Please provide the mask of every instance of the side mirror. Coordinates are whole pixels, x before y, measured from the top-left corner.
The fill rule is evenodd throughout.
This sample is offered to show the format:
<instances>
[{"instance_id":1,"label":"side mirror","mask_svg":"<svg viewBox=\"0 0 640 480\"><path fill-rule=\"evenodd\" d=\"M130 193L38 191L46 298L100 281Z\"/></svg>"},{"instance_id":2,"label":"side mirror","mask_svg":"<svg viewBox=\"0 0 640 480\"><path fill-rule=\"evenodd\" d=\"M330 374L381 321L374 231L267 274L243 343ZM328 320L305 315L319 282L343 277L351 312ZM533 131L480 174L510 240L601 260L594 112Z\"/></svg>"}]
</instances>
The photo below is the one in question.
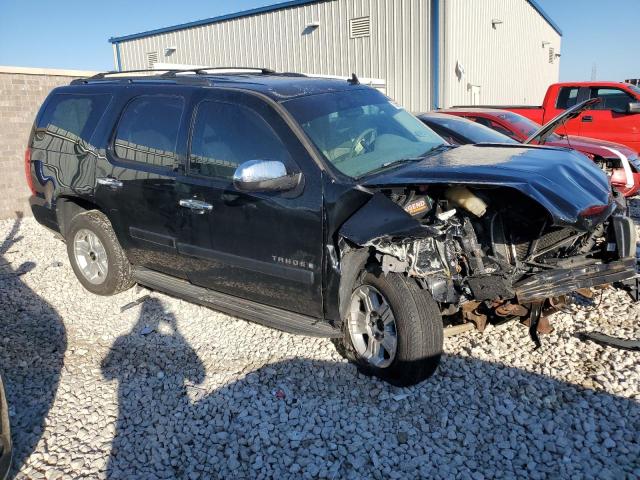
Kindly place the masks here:
<instances>
[{"instance_id":1,"label":"side mirror","mask_svg":"<svg viewBox=\"0 0 640 480\"><path fill-rule=\"evenodd\" d=\"M636 113L640 113L640 102L630 102L628 105L627 113L631 113L629 114Z\"/></svg>"},{"instance_id":2,"label":"side mirror","mask_svg":"<svg viewBox=\"0 0 640 480\"><path fill-rule=\"evenodd\" d=\"M274 192L291 190L299 184L302 177L302 173L288 174L285 165L279 161L257 160L251 160L243 163L237 167L233 177L233 184L238 190L246 192Z\"/></svg>"}]
</instances>

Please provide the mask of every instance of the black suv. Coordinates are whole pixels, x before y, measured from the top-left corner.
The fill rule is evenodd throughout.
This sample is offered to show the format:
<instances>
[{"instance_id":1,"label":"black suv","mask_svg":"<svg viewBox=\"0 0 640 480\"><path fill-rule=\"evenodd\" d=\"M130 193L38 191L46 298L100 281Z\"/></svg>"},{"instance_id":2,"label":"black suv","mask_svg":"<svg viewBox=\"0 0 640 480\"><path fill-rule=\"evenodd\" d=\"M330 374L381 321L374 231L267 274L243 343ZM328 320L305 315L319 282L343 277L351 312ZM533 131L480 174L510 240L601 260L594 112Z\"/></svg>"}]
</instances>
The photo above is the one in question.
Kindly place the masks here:
<instances>
[{"instance_id":1,"label":"black suv","mask_svg":"<svg viewBox=\"0 0 640 480\"><path fill-rule=\"evenodd\" d=\"M583 155L562 149L519 145L452 146L380 92L360 84L355 76L347 81L256 69L228 70L205 69L193 71L104 73L52 91L38 114L26 155L27 180L32 190L31 205L36 220L63 235L74 272L85 288L94 294L112 295L136 283L285 331L334 338L338 349L364 372L403 386L419 382L435 371L443 349L443 326L474 322L479 329L487 322L528 318L534 340L541 310L553 299L580 288L629 279L635 276L635 229L624 213L624 199L612 190L605 174Z\"/></svg>"}]
</instances>

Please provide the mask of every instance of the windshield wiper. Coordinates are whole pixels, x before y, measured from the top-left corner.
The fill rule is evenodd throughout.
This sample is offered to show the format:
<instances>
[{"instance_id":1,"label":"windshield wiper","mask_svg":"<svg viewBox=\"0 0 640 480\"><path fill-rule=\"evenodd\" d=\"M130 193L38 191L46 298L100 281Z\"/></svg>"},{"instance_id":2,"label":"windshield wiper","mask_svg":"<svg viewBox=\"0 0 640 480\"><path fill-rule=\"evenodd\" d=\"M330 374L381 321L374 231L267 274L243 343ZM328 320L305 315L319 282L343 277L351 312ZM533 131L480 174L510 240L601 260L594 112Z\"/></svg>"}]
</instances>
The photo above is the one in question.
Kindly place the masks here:
<instances>
[{"instance_id":1,"label":"windshield wiper","mask_svg":"<svg viewBox=\"0 0 640 480\"><path fill-rule=\"evenodd\" d=\"M394 167L402 164L407 163L418 161L424 159L421 155L420 157L408 158L404 158L388 162L383 164L379 167L375 169L368 172L361 176L366 176L380 172Z\"/></svg>"},{"instance_id":2,"label":"windshield wiper","mask_svg":"<svg viewBox=\"0 0 640 480\"><path fill-rule=\"evenodd\" d=\"M420 157L422 159L430 155L431 154L439 152L444 150L448 150L454 148L456 148L458 145L444 143L439 145L438 145L431 148L422 154Z\"/></svg>"},{"instance_id":3,"label":"windshield wiper","mask_svg":"<svg viewBox=\"0 0 640 480\"><path fill-rule=\"evenodd\" d=\"M379 167L366 173L358 178L375 174L400 165L403 164L422 160L428 156L439 151L456 147L455 145L445 144L441 144L431 148L422 154L416 157L403 158L384 163Z\"/></svg>"}]
</instances>

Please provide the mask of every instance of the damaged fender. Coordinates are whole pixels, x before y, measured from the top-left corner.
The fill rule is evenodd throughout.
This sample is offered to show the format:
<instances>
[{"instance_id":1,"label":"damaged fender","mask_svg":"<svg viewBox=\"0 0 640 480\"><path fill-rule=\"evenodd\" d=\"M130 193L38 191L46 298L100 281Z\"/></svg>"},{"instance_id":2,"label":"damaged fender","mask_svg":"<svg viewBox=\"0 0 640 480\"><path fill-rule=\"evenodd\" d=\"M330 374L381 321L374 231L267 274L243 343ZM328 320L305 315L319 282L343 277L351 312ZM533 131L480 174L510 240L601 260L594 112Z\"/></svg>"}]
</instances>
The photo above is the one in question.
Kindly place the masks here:
<instances>
[{"instance_id":1,"label":"damaged fender","mask_svg":"<svg viewBox=\"0 0 640 480\"><path fill-rule=\"evenodd\" d=\"M383 194L378 192L373 195L371 199L346 222L339 231L340 236L360 246L365 246L374 240L411 237L418 238L433 236L438 230L423 225Z\"/></svg>"},{"instance_id":2,"label":"damaged fender","mask_svg":"<svg viewBox=\"0 0 640 480\"><path fill-rule=\"evenodd\" d=\"M456 265L449 265L446 259L446 249L451 247L443 237L446 233L445 229L422 224L382 193L377 193L343 225L339 232L341 237L361 247L374 247L383 272L405 272L411 276L423 279L436 300L442 302L456 302L459 297L453 286L451 270Z\"/></svg>"}]
</instances>

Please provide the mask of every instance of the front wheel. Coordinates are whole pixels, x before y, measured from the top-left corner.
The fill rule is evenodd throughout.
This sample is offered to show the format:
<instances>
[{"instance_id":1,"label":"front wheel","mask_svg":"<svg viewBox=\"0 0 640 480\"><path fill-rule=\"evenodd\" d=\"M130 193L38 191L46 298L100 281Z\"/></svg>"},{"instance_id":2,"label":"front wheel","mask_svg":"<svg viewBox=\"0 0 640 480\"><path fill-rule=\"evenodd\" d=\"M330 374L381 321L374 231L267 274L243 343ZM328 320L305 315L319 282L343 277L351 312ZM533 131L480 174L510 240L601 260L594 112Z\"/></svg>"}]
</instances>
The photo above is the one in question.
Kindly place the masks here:
<instances>
[{"instance_id":1,"label":"front wheel","mask_svg":"<svg viewBox=\"0 0 640 480\"><path fill-rule=\"evenodd\" d=\"M414 281L400 274L392 273L386 275L363 272L355 283L344 321L344 336L338 343L338 350L348 359L356 364L361 372L367 375L374 375L392 384L399 386L409 386L420 382L433 374L439 363L443 347L443 328L442 319L436 303L428 291L420 289Z\"/></svg>"}]
</instances>

